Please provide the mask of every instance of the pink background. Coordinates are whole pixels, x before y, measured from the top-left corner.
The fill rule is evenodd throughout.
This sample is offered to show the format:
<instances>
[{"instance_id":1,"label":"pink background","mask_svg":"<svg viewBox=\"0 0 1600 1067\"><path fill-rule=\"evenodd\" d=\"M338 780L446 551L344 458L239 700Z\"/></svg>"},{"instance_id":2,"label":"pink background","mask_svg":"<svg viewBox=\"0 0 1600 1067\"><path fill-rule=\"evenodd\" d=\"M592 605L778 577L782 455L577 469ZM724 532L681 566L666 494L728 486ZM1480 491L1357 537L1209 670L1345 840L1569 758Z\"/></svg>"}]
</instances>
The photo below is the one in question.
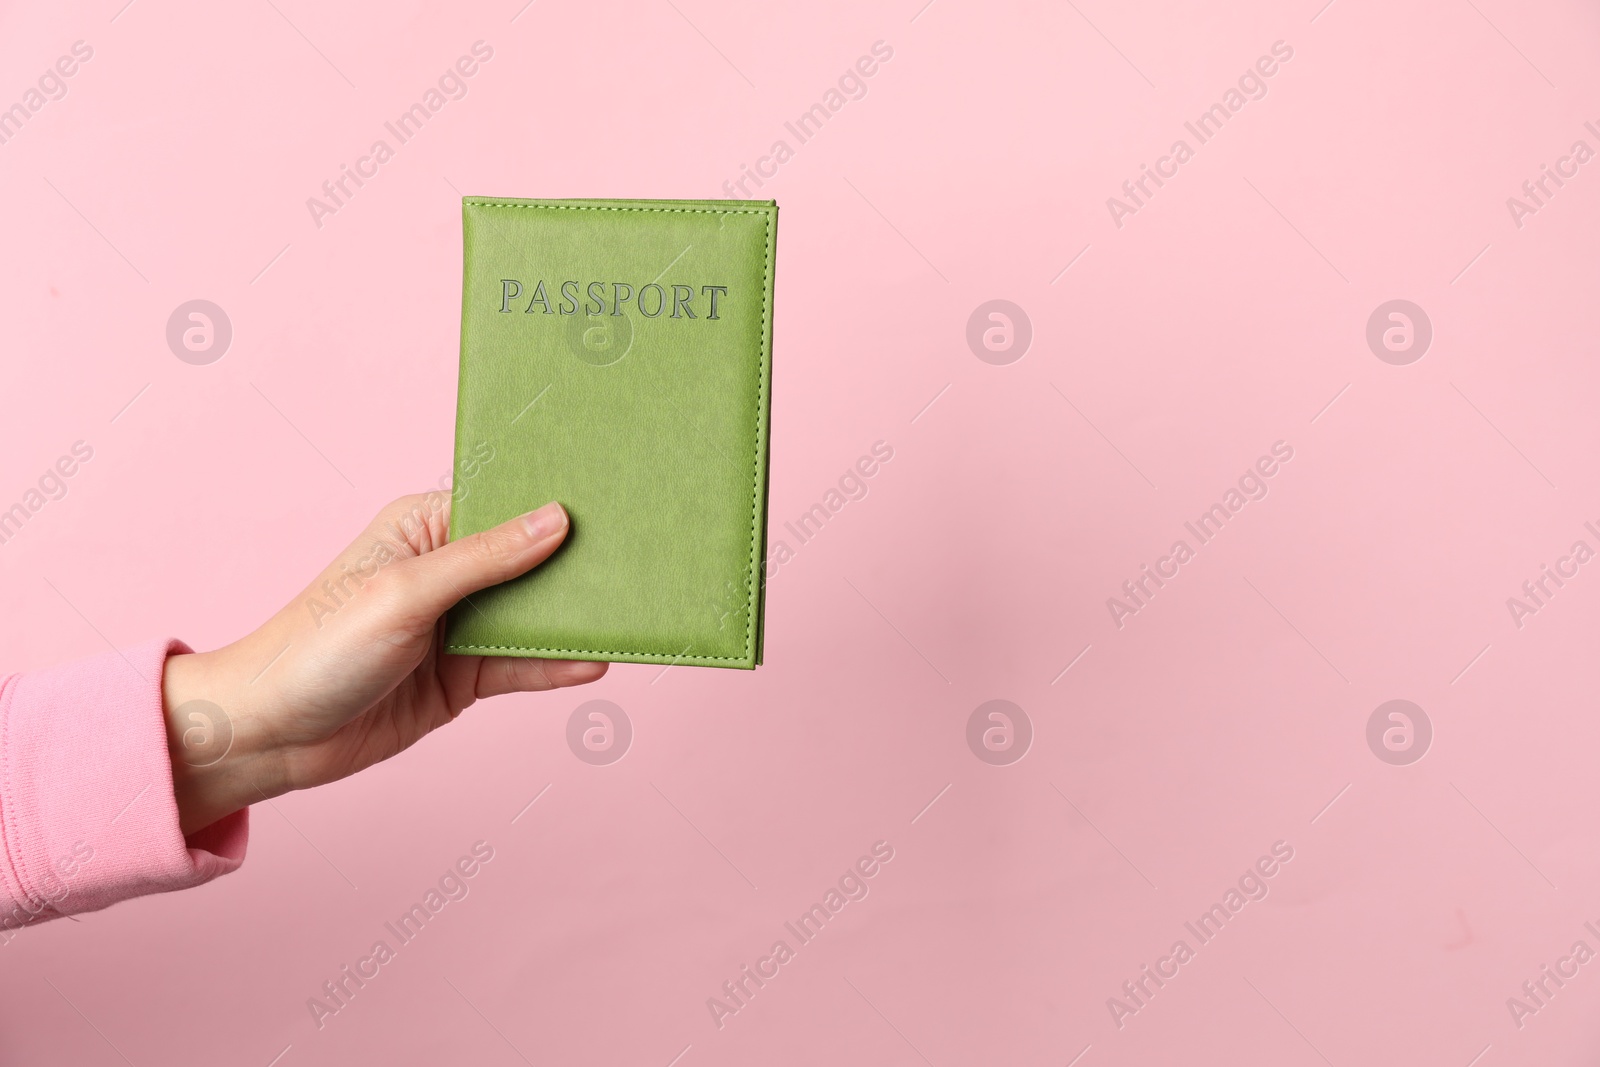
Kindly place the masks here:
<instances>
[{"instance_id":1,"label":"pink background","mask_svg":"<svg viewBox=\"0 0 1600 1067\"><path fill-rule=\"evenodd\" d=\"M1600 1053L1600 962L1590 962L1519 1028L1506 1001L1600 922L1599 564L1588 565L1518 629L1505 602L1600 520L1596 282L1600 163L1591 163L1518 228L1505 202L1600 121L1600 11L1572 0L1187 4L900 2L773 5L707 1L357 4L105 2L4 6L0 26L0 107L17 100L79 39L95 54L0 152L4 347L0 506L10 506L78 439L95 455L0 553L4 668L22 670L168 634L211 648L259 624L392 496L426 488L450 470L458 316L460 195L712 197L781 137L796 151L760 192L782 204L771 501L775 539L879 439L895 456L770 582L766 666L756 673L622 665L591 689L492 700L387 766L258 808L244 870L203 888L26 931L0 951L0 1060L24 1064L887 1064L1579 1064ZM496 854L456 901L319 1030L306 1004L480 839ZM1105 604L1279 440L1295 451L1255 500L1119 630ZM895 859L720 1030L706 1004L878 840ZM305 204L480 39L494 56L338 213L315 226ZM597 697L625 708L635 737L619 763L581 763L564 740L572 709ZM167 316L196 297L226 309L235 338L217 363L184 364L166 346ZM1390 366L1367 348L1367 317L1393 298L1420 304L1435 334L1419 362ZM967 746L968 717L992 698L1020 705L1036 735L1021 761L990 766ZM1421 761L1391 766L1367 745L1367 718L1391 698L1424 708L1435 736ZM967 318L991 298L1023 307L1035 336L1020 360L993 366L967 347ZM1294 855L1209 945L1184 930L1280 840ZM1183 130L1279 40L1294 54L1207 145ZM784 130L879 40L894 54L806 145ZM1197 153L1119 229L1105 201L1183 136ZM1106 1002L1183 937L1196 956L1119 1028Z\"/></svg>"}]
</instances>

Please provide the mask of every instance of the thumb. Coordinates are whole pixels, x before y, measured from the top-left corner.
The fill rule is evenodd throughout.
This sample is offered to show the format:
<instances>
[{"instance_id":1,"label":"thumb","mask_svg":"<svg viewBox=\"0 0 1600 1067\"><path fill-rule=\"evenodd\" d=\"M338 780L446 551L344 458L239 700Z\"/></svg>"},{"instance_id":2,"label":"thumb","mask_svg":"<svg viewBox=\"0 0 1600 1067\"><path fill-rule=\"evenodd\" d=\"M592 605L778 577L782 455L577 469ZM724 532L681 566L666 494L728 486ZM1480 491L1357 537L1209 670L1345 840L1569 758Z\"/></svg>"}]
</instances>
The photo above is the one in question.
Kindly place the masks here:
<instances>
[{"instance_id":1,"label":"thumb","mask_svg":"<svg viewBox=\"0 0 1600 1067\"><path fill-rule=\"evenodd\" d=\"M546 560L562 543L569 530L569 517L560 503L554 502L490 529L450 543L405 563L412 610L439 616L469 594L520 576Z\"/></svg>"}]
</instances>

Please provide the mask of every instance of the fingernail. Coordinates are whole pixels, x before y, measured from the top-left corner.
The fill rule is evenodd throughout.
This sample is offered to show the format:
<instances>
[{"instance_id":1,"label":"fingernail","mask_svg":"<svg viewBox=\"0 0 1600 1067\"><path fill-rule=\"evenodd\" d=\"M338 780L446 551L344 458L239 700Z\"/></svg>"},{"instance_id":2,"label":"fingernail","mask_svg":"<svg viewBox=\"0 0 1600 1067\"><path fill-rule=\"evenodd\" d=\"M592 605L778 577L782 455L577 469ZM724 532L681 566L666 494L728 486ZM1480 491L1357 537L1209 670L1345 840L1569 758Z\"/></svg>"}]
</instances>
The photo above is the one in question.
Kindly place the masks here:
<instances>
[{"instance_id":1,"label":"fingernail","mask_svg":"<svg viewBox=\"0 0 1600 1067\"><path fill-rule=\"evenodd\" d=\"M568 524L567 514L560 503L553 501L523 516L523 523L528 536L535 541L541 541L563 530Z\"/></svg>"}]
</instances>

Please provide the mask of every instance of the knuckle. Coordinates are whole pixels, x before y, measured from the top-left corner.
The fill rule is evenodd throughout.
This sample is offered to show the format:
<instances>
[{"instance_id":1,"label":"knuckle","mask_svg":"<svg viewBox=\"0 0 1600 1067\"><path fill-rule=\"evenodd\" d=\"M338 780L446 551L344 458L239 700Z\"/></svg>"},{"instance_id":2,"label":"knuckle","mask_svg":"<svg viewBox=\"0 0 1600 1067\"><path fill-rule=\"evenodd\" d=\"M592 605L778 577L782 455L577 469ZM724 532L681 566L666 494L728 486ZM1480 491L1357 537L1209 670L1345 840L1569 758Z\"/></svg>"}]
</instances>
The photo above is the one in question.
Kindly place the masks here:
<instances>
[{"instance_id":1,"label":"knuckle","mask_svg":"<svg viewBox=\"0 0 1600 1067\"><path fill-rule=\"evenodd\" d=\"M408 494L393 499L380 510L376 518L380 522L393 521L402 516L410 514L417 508L424 505L426 494Z\"/></svg>"},{"instance_id":2,"label":"knuckle","mask_svg":"<svg viewBox=\"0 0 1600 1067\"><path fill-rule=\"evenodd\" d=\"M491 530L472 534L458 543L475 569L496 575L504 574L512 570L514 554L505 538Z\"/></svg>"},{"instance_id":3,"label":"knuckle","mask_svg":"<svg viewBox=\"0 0 1600 1067\"><path fill-rule=\"evenodd\" d=\"M410 494L396 498L380 511L373 524L374 528L399 537L420 553L430 551L445 543L447 538L450 498L448 493L435 490L426 493Z\"/></svg>"}]
</instances>

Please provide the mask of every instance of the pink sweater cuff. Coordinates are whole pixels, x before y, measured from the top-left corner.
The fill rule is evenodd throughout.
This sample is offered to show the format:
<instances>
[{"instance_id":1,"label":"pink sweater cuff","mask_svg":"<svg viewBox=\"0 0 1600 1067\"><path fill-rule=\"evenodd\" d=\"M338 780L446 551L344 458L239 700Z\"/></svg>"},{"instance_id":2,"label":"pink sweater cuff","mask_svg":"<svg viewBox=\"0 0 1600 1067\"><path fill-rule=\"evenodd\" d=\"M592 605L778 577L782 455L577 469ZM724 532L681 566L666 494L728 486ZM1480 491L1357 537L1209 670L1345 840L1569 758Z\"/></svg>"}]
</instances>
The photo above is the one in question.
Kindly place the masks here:
<instances>
[{"instance_id":1,"label":"pink sweater cuff","mask_svg":"<svg viewBox=\"0 0 1600 1067\"><path fill-rule=\"evenodd\" d=\"M156 641L71 664L0 678L0 930L11 930L32 921L100 909L132 896L189 888L236 869L244 858L248 833L248 812L244 809L186 838L180 831L167 742L161 683L167 655L192 651L180 641Z\"/></svg>"}]
</instances>

